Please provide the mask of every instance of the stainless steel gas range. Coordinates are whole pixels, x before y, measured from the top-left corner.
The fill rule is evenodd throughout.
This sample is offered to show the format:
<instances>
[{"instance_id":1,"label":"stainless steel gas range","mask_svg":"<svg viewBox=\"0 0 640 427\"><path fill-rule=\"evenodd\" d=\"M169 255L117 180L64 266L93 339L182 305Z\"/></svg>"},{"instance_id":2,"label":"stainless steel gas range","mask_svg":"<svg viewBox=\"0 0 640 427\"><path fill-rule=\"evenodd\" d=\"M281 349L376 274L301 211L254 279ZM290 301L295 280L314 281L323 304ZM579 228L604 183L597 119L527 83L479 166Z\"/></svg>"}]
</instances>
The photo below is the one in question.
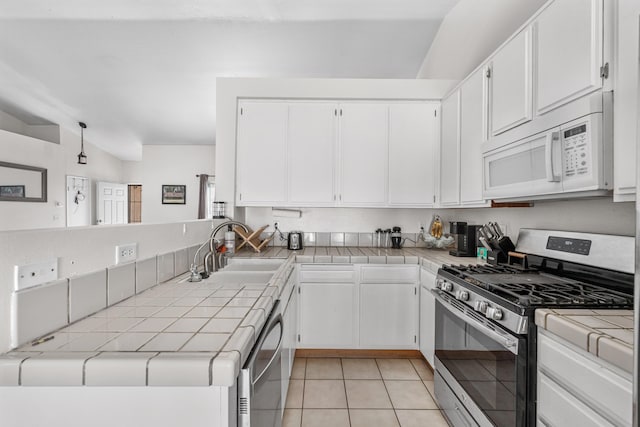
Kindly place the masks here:
<instances>
[{"instance_id":1,"label":"stainless steel gas range","mask_svg":"<svg viewBox=\"0 0 640 427\"><path fill-rule=\"evenodd\" d=\"M522 427L535 425L536 343L535 309L540 308L595 308L602 309L633 308L634 237L541 230L522 229L520 233L516 250L505 264L470 266L444 266L439 270L434 293L436 300L435 386L436 398L452 426L479 426Z\"/></svg>"}]
</instances>

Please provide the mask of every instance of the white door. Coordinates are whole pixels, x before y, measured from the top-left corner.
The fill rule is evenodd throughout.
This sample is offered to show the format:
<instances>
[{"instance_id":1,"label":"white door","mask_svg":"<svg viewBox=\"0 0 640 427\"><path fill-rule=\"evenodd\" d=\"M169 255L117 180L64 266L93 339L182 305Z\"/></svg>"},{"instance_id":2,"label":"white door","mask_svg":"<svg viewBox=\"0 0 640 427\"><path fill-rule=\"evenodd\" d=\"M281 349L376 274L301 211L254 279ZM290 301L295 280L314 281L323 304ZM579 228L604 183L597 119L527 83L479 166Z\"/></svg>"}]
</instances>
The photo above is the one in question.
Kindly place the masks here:
<instances>
[{"instance_id":1,"label":"white door","mask_svg":"<svg viewBox=\"0 0 640 427\"><path fill-rule=\"evenodd\" d=\"M379 103L351 103L340 105L339 109L341 190L338 195L338 201L343 204L356 205L382 206L386 204L388 156L388 105Z\"/></svg>"},{"instance_id":2,"label":"white door","mask_svg":"<svg viewBox=\"0 0 640 427\"><path fill-rule=\"evenodd\" d=\"M91 196L89 179L85 177L75 176L66 176L66 189L67 227L80 226L86 226L91 225L91 211L90 204Z\"/></svg>"},{"instance_id":3,"label":"white door","mask_svg":"<svg viewBox=\"0 0 640 427\"><path fill-rule=\"evenodd\" d=\"M444 206L459 206L460 184L460 158L459 154L460 144L459 121L460 107L460 92L458 90L442 101L442 108L440 160L440 204Z\"/></svg>"},{"instance_id":4,"label":"white door","mask_svg":"<svg viewBox=\"0 0 640 427\"><path fill-rule=\"evenodd\" d=\"M439 107L437 103L416 103L412 104L391 104L389 115L389 205L433 207L435 191L435 177L434 173L436 162L435 156L437 143L439 135L439 118L437 114Z\"/></svg>"},{"instance_id":5,"label":"white door","mask_svg":"<svg viewBox=\"0 0 640 427\"><path fill-rule=\"evenodd\" d=\"M289 108L288 144L289 160L289 201L295 205L311 205L316 206L331 205L336 201L335 176L335 159L337 104L321 103L291 103Z\"/></svg>"},{"instance_id":6,"label":"white door","mask_svg":"<svg viewBox=\"0 0 640 427\"><path fill-rule=\"evenodd\" d=\"M483 165L482 160L482 145L486 138L487 125L486 80L485 75L486 69L482 68L469 77L460 89L460 201L462 205L482 205L486 203L482 196Z\"/></svg>"},{"instance_id":7,"label":"white door","mask_svg":"<svg viewBox=\"0 0 640 427\"><path fill-rule=\"evenodd\" d=\"M237 146L237 192L236 197L238 206L265 205L272 206L279 203L284 203L287 198L286 182L287 178L287 126L288 104L279 102L244 102L239 104L238 119Z\"/></svg>"},{"instance_id":8,"label":"white door","mask_svg":"<svg viewBox=\"0 0 640 427\"><path fill-rule=\"evenodd\" d=\"M418 304L417 285L397 284L361 284L360 289L360 347L367 349L417 349L417 336Z\"/></svg>"},{"instance_id":9,"label":"white door","mask_svg":"<svg viewBox=\"0 0 640 427\"><path fill-rule=\"evenodd\" d=\"M531 99L532 87L531 79L532 69L531 61L532 57L531 48L531 30L528 26L512 39L495 54L490 64L490 113L491 135L495 136L510 129L528 121L532 119L532 103Z\"/></svg>"},{"instance_id":10,"label":"white door","mask_svg":"<svg viewBox=\"0 0 640 427\"><path fill-rule=\"evenodd\" d=\"M603 26L602 22L603 0L563 0L551 2L534 21L534 29L536 52L536 113L541 114L565 104L577 98L602 87L602 79L599 74L602 61Z\"/></svg>"},{"instance_id":11,"label":"white door","mask_svg":"<svg viewBox=\"0 0 640 427\"><path fill-rule=\"evenodd\" d=\"M97 182L97 225L120 224L126 224L128 221L128 214L127 205L128 201L127 188L127 184L122 184L103 182Z\"/></svg>"},{"instance_id":12,"label":"white door","mask_svg":"<svg viewBox=\"0 0 640 427\"><path fill-rule=\"evenodd\" d=\"M420 342L419 347L421 352L432 367L434 367L435 339L435 299L429 290L435 289L436 275L425 269L421 269L421 274L420 316Z\"/></svg>"},{"instance_id":13,"label":"white door","mask_svg":"<svg viewBox=\"0 0 640 427\"><path fill-rule=\"evenodd\" d=\"M351 283L301 283L300 288L300 344L300 348L355 348L357 344L357 309L358 305L356 285Z\"/></svg>"}]
</instances>

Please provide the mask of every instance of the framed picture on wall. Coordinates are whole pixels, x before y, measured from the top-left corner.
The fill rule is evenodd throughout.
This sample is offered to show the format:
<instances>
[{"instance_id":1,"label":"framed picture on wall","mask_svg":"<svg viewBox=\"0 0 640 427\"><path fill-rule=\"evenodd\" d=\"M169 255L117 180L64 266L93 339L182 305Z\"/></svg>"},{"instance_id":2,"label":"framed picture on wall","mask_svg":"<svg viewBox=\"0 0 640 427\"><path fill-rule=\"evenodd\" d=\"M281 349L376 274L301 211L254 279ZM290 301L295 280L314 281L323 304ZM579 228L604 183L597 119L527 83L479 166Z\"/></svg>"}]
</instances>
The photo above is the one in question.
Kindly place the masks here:
<instances>
[{"instance_id":1,"label":"framed picture on wall","mask_svg":"<svg viewBox=\"0 0 640 427\"><path fill-rule=\"evenodd\" d=\"M6 185L4 186L0 186L0 197L17 198L17 199L21 198L25 198L25 185Z\"/></svg>"},{"instance_id":2,"label":"framed picture on wall","mask_svg":"<svg viewBox=\"0 0 640 427\"><path fill-rule=\"evenodd\" d=\"M162 204L186 204L186 185L162 185Z\"/></svg>"}]
</instances>

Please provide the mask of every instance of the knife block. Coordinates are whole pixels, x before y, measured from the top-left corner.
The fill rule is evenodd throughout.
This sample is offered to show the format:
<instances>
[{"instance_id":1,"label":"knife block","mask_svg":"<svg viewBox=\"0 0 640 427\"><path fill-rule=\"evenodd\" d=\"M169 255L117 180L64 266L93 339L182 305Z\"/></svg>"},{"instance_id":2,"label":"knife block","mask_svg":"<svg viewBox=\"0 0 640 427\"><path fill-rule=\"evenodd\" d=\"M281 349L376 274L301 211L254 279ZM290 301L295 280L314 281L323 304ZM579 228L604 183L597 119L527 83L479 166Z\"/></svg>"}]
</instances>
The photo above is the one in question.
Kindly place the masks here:
<instances>
[{"instance_id":1,"label":"knife block","mask_svg":"<svg viewBox=\"0 0 640 427\"><path fill-rule=\"evenodd\" d=\"M487 252L487 261L489 264L496 265L500 263L504 263L507 262L507 256L504 252L496 250L490 250L488 251Z\"/></svg>"}]
</instances>

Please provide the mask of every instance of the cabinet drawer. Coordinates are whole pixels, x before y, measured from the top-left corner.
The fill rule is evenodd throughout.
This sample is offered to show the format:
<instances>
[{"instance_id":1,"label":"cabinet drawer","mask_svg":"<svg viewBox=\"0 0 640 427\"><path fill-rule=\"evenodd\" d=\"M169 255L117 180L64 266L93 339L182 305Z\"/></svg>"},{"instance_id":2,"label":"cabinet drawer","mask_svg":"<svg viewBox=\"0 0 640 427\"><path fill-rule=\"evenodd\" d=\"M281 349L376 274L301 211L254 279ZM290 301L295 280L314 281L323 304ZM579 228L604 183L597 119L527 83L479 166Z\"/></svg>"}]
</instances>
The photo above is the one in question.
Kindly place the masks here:
<instances>
[{"instance_id":1,"label":"cabinet drawer","mask_svg":"<svg viewBox=\"0 0 640 427\"><path fill-rule=\"evenodd\" d=\"M553 380L540 373L538 380L538 403L537 410L538 426L563 427L603 427L614 426L557 384Z\"/></svg>"},{"instance_id":2,"label":"cabinet drawer","mask_svg":"<svg viewBox=\"0 0 640 427\"><path fill-rule=\"evenodd\" d=\"M306 265L302 265L300 269L300 283L355 283L355 275L353 266L349 265L313 264Z\"/></svg>"},{"instance_id":3,"label":"cabinet drawer","mask_svg":"<svg viewBox=\"0 0 640 427\"><path fill-rule=\"evenodd\" d=\"M413 284L418 283L418 272L419 274L418 266L394 266L385 265L381 266L361 266L361 283L408 283Z\"/></svg>"},{"instance_id":4,"label":"cabinet drawer","mask_svg":"<svg viewBox=\"0 0 640 427\"><path fill-rule=\"evenodd\" d=\"M584 402L593 409L613 420L619 420L624 425L631 425L632 409L632 384L630 380L621 376L592 360L579 352L553 339L544 333L540 333L538 339L538 370L562 385L573 395Z\"/></svg>"}]
</instances>

